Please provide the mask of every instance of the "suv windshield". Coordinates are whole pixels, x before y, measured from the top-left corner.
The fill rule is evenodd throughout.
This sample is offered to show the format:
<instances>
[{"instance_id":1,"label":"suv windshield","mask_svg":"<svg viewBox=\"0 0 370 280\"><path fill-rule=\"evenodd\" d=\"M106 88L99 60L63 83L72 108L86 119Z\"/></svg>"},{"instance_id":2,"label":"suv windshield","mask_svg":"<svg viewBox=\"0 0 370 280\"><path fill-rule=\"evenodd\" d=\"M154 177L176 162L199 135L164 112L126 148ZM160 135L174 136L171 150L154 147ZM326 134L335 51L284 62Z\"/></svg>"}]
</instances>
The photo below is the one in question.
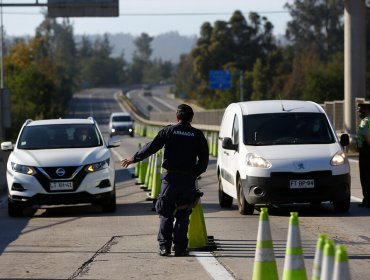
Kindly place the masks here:
<instances>
[{"instance_id":1,"label":"suv windshield","mask_svg":"<svg viewBox=\"0 0 370 280\"><path fill-rule=\"evenodd\" d=\"M98 131L94 125L86 124L60 124L56 125L25 126L19 139L17 147L19 149L50 149L73 148L80 148L101 146L103 142Z\"/></svg>"},{"instance_id":2,"label":"suv windshield","mask_svg":"<svg viewBox=\"0 0 370 280\"><path fill-rule=\"evenodd\" d=\"M116 116L112 117L112 122L130 122L132 121L130 116Z\"/></svg>"},{"instance_id":3,"label":"suv windshield","mask_svg":"<svg viewBox=\"0 0 370 280\"><path fill-rule=\"evenodd\" d=\"M321 113L289 113L285 112L281 113L261 114L249 115L243 116L244 140L245 145L273 145L308 144L323 144L334 143L335 139L325 115Z\"/></svg>"}]
</instances>

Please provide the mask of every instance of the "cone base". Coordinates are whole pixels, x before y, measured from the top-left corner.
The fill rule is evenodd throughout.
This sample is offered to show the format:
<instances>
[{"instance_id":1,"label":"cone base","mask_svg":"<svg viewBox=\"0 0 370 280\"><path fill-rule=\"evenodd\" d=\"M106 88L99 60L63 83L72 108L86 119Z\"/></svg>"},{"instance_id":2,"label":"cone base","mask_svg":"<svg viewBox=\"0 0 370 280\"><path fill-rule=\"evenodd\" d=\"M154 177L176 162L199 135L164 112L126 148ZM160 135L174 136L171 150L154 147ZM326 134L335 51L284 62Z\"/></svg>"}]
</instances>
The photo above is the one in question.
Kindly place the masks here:
<instances>
[{"instance_id":1,"label":"cone base","mask_svg":"<svg viewBox=\"0 0 370 280\"><path fill-rule=\"evenodd\" d=\"M253 272L253 276L252 280L259 280L264 279L275 280L279 280L278 275L276 263L275 261L270 261L272 262L255 262L254 265Z\"/></svg>"},{"instance_id":2,"label":"cone base","mask_svg":"<svg viewBox=\"0 0 370 280\"><path fill-rule=\"evenodd\" d=\"M283 273L283 275L282 280L293 280L291 279L298 280L307 280L307 277L305 269L296 269L298 270L293 270L289 271L285 270Z\"/></svg>"}]
</instances>

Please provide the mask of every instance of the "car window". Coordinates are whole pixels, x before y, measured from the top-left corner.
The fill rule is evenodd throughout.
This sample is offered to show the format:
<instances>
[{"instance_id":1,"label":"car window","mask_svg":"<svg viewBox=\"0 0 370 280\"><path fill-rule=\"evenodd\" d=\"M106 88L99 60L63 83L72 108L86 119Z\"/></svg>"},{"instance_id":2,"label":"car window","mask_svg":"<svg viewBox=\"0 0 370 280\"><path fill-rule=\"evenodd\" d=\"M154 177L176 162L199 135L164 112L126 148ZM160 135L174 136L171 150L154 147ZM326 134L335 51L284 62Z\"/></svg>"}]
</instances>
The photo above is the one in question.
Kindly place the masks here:
<instances>
[{"instance_id":1,"label":"car window","mask_svg":"<svg viewBox=\"0 0 370 280\"><path fill-rule=\"evenodd\" d=\"M243 116L243 128L244 138L243 140L246 145L276 145L299 144L326 144L335 142L335 138L325 115L321 113L283 113L260 114Z\"/></svg>"},{"instance_id":2,"label":"car window","mask_svg":"<svg viewBox=\"0 0 370 280\"><path fill-rule=\"evenodd\" d=\"M128 122L132 121L131 117L129 116L113 116L112 119L113 122Z\"/></svg>"},{"instance_id":3,"label":"car window","mask_svg":"<svg viewBox=\"0 0 370 280\"><path fill-rule=\"evenodd\" d=\"M49 149L72 148L94 147L103 145L103 142L97 129L94 125L86 124L63 124L59 125L51 125L29 126L24 128L18 142L17 149Z\"/></svg>"}]
</instances>

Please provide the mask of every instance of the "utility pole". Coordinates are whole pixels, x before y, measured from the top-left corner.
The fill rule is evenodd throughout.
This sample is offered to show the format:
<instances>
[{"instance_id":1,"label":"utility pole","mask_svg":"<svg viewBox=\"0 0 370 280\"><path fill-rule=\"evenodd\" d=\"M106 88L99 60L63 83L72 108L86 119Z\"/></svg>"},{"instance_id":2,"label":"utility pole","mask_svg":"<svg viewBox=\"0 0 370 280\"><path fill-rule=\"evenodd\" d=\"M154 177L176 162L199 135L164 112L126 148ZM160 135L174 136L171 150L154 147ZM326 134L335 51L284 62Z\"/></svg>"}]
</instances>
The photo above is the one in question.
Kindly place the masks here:
<instances>
[{"instance_id":1,"label":"utility pole","mask_svg":"<svg viewBox=\"0 0 370 280\"><path fill-rule=\"evenodd\" d=\"M345 2L345 12L344 16L345 34L345 91L344 95L345 99L344 106L344 123L346 132L353 136L356 134L356 114L355 101L356 97L360 97L365 98L366 96L366 19L366 9L364 0L350 0Z\"/></svg>"},{"instance_id":2,"label":"utility pole","mask_svg":"<svg viewBox=\"0 0 370 280\"><path fill-rule=\"evenodd\" d=\"M4 128L4 114L3 110L4 92L4 83L3 79L4 79L3 59L3 11L2 0L1 0L0 15L0 41L0 53L1 57L0 62L0 138L2 141L5 137Z\"/></svg>"}]
</instances>

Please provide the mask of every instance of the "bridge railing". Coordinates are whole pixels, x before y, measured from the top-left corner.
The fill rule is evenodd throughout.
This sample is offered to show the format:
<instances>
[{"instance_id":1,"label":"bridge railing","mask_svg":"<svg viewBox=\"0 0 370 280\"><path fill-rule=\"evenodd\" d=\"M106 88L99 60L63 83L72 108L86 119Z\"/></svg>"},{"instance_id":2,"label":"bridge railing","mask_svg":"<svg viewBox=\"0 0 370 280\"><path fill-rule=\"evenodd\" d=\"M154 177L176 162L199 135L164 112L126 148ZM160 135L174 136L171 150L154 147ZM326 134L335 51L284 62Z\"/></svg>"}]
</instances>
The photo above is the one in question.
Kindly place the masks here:
<instances>
[{"instance_id":1,"label":"bridge railing","mask_svg":"<svg viewBox=\"0 0 370 280\"><path fill-rule=\"evenodd\" d=\"M175 123L175 116L174 112L170 112L150 113L150 119L145 119L132 104L128 98L122 93L119 98L124 105L134 116L137 121L136 126L136 133L143 136L154 137L159 130L164 126ZM217 142L219 129L224 111L226 109L219 109L217 110L213 110L197 111L194 116L192 123L193 126L203 131L208 139L211 150L211 154L217 156ZM334 101L327 101L320 105L322 106L338 135L345 133L344 116L344 100L338 100ZM354 111L357 107L357 104L366 102L364 98L356 98ZM354 143L346 150L356 151L354 141L350 142ZM360 119L356 115L356 123L359 123ZM354 140L355 135L350 135L351 139Z\"/></svg>"}]
</instances>

